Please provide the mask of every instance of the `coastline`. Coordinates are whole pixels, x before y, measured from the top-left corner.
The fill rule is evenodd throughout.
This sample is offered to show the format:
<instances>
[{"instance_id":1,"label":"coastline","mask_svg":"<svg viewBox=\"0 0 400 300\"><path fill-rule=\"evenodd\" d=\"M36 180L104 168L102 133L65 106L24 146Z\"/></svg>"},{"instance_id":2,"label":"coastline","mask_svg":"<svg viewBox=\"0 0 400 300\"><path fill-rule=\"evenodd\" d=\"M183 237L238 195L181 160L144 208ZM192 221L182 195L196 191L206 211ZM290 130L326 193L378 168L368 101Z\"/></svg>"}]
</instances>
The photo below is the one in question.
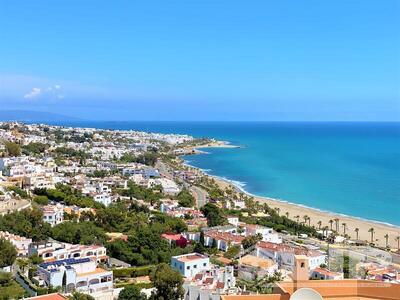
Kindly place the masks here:
<instances>
[{"instance_id":1,"label":"coastline","mask_svg":"<svg viewBox=\"0 0 400 300\"><path fill-rule=\"evenodd\" d=\"M356 239L356 234L355 229L358 228L358 240L371 241L371 233L367 230L374 228L374 240L375 244L381 247L386 247L386 242L385 235L389 234L388 245L393 249L397 249L397 241L394 239L400 235L400 226L380 221L365 219L358 217L346 215L334 212L326 211L316 208L306 206L301 204L290 202L284 200L261 196L252 194L244 189L240 183L230 179L208 174L206 170L193 166L188 163L183 159L185 165L199 170L207 176L214 178L220 188L224 189L228 186L232 186L236 189L252 197L257 201L261 203L266 203L271 207L280 209L280 215L288 213L290 219L295 220L295 216L300 215L300 222L305 214L310 217L310 224L318 228L318 222L322 221L321 228L327 226L331 228L329 221L339 219L339 232L343 235L343 223L346 223L346 233L352 239ZM198 149L222 147L229 148L238 148L241 146L234 146L227 142L219 142L193 148L194 150ZM203 154L208 152L199 150L195 154ZM335 222L333 222L333 229L335 229Z\"/></svg>"}]
</instances>

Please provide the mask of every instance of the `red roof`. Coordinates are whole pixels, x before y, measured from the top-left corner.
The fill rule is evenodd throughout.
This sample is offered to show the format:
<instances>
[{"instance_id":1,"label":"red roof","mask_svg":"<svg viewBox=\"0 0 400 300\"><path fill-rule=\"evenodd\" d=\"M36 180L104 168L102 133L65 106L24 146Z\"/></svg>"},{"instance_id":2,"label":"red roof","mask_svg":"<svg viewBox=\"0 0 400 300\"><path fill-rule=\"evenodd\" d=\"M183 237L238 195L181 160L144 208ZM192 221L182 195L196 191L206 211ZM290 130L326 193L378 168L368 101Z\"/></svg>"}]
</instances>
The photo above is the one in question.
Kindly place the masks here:
<instances>
[{"instance_id":1,"label":"red roof","mask_svg":"<svg viewBox=\"0 0 400 300\"><path fill-rule=\"evenodd\" d=\"M25 299L29 300L27 299L34 300L66 300L67 298L58 293L55 293L51 294L44 295L28 298Z\"/></svg>"},{"instance_id":2,"label":"red roof","mask_svg":"<svg viewBox=\"0 0 400 300\"><path fill-rule=\"evenodd\" d=\"M180 234L169 234L165 233L161 235L161 237L166 239L171 240L177 241L181 239L182 237L182 235Z\"/></svg>"}]
</instances>

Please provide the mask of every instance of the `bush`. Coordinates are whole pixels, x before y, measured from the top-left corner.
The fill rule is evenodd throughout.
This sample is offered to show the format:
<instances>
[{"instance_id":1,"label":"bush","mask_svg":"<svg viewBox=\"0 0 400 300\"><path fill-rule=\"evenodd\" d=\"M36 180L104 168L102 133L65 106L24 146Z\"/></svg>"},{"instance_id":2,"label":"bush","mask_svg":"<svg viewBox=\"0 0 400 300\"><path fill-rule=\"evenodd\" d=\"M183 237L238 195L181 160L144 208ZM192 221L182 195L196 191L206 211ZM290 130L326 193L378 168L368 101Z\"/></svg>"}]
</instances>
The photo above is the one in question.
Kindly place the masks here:
<instances>
[{"instance_id":1,"label":"bush","mask_svg":"<svg viewBox=\"0 0 400 300\"><path fill-rule=\"evenodd\" d=\"M144 266L140 267L133 267L129 268L115 269L113 270L113 274L114 278L130 278L150 275L150 274L154 268L154 266Z\"/></svg>"},{"instance_id":2,"label":"bush","mask_svg":"<svg viewBox=\"0 0 400 300\"><path fill-rule=\"evenodd\" d=\"M42 196L35 196L33 200L36 203L40 205L47 205L49 201L48 197L44 195L40 195Z\"/></svg>"}]
</instances>

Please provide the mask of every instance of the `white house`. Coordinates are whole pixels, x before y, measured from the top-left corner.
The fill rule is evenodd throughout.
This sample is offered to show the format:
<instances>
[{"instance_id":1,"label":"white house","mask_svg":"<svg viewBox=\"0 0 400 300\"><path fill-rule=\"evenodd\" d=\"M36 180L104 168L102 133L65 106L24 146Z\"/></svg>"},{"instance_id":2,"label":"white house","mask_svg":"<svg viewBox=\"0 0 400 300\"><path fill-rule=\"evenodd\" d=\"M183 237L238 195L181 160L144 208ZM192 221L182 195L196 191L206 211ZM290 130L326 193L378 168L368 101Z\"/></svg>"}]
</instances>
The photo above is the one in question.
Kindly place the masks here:
<instances>
[{"instance_id":1,"label":"white house","mask_svg":"<svg viewBox=\"0 0 400 300\"><path fill-rule=\"evenodd\" d=\"M7 240L13 244L17 250L18 254L18 256L27 256L28 254L28 249L30 244L32 243L32 239L13 234L6 231L0 231L0 238Z\"/></svg>"},{"instance_id":2,"label":"white house","mask_svg":"<svg viewBox=\"0 0 400 300\"><path fill-rule=\"evenodd\" d=\"M244 233L246 237L255 235L260 234L262 237L262 241L278 244L282 243L282 239L279 235L278 233L273 233L273 229L266 227L258 225L252 224L246 224L241 227L244 229Z\"/></svg>"},{"instance_id":3,"label":"white house","mask_svg":"<svg viewBox=\"0 0 400 300\"><path fill-rule=\"evenodd\" d=\"M64 211L63 205L59 204L55 204L57 205L47 205L42 207L43 217L43 221L48 223L52 226L54 226L63 222L64 221L63 217L63 209Z\"/></svg>"},{"instance_id":4,"label":"white house","mask_svg":"<svg viewBox=\"0 0 400 300\"><path fill-rule=\"evenodd\" d=\"M285 267L292 270L294 268L295 258L296 255L303 255L308 258L308 262L309 270L313 270L317 268L322 264L326 264L326 255L319 251L306 249L298 247L294 247L289 245L283 244L278 244L267 242L259 242L256 246L256 256L258 257L271 259L278 263L280 267Z\"/></svg>"},{"instance_id":5,"label":"white house","mask_svg":"<svg viewBox=\"0 0 400 300\"><path fill-rule=\"evenodd\" d=\"M191 278L200 272L204 270L210 270L210 260L208 256L202 254L196 253L191 253L189 254L175 256L171 258L171 267L174 269L179 271L183 276L187 278Z\"/></svg>"},{"instance_id":6,"label":"white house","mask_svg":"<svg viewBox=\"0 0 400 300\"><path fill-rule=\"evenodd\" d=\"M93 198L95 201L100 203L106 206L110 205L112 201L112 199L110 195L106 193L104 193L94 194Z\"/></svg>"},{"instance_id":7,"label":"white house","mask_svg":"<svg viewBox=\"0 0 400 300\"><path fill-rule=\"evenodd\" d=\"M88 258L79 259L71 258L69 259L59 260L52 262L43 263L38 266L37 275L34 279L42 286L62 287L64 284L67 292L71 292L74 290L91 294L93 293L102 292L102 293L113 290L113 272L97 267L97 264L95 260Z\"/></svg>"}]
</instances>

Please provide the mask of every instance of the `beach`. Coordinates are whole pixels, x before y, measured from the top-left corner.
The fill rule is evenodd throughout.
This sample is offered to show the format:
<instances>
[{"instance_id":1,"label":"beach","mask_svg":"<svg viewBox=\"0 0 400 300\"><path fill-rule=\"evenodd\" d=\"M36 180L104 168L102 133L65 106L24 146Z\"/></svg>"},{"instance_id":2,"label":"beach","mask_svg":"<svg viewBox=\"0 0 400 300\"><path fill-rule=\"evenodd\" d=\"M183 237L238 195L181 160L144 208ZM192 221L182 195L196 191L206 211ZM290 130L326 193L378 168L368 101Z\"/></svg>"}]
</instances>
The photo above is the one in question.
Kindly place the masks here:
<instances>
[{"instance_id":1,"label":"beach","mask_svg":"<svg viewBox=\"0 0 400 300\"><path fill-rule=\"evenodd\" d=\"M291 220L296 220L295 216L300 215L300 222L303 222L303 216L306 215L310 218L310 224L319 229L318 221L322 221L321 228L328 226L330 230L330 220L339 219L339 232L343 235L343 223L346 223L346 232L352 239L356 239L356 234L355 229L359 228L358 237L359 240L365 240L369 242L371 239L371 233L367 231L374 227L374 240L375 244L385 248L386 242L384 235L389 234L388 243L392 249L397 249L397 244L396 237L400 236L400 228L398 227L381 223L333 213L321 211L317 209L310 208L295 204L264 197L260 197L246 193L248 195L253 196L255 200L261 203L266 203L273 208L279 208L281 215L285 215L287 211ZM233 185L231 182L218 177L212 176L223 190L228 186L233 186L238 189L240 189L240 187ZM333 229L335 229L335 222L332 223Z\"/></svg>"},{"instance_id":2,"label":"beach","mask_svg":"<svg viewBox=\"0 0 400 300\"><path fill-rule=\"evenodd\" d=\"M352 240L357 238L356 228L358 228L358 240L371 242L371 234L369 231L372 227L374 230L373 239L375 244L381 247L386 247L386 242L385 235L388 234L388 245L393 249L397 249L398 245L396 237L400 237L400 227L370 220L367 220L351 216L330 212L320 210L316 208L307 207L297 204L271 198L253 195L243 190L241 186L237 185L232 181L216 176L205 174L208 176L212 176L221 188L224 189L228 186L232 186L250 196L253 196L255 200L261 203L266 203L273 208L279 208L280 215L286 215L288 212L289 219L296 220L296 216L300 216L300 222L304 222L303 216L307 215L310 219L310 225L316 227L316 228L328 226L330 231L331 226L329 221L333 219L332 227L334 231L336 227L335 219L338 219L339 229L340 234L344 234L343 227L344 229L343 223L347 224L345 232ZM199 147L200 151L206 151L203 149L214 147L235 147L235 146L225 142L216 142ZM321 225L317 224L321 221Z\"/></svg>"}]
</instances>

